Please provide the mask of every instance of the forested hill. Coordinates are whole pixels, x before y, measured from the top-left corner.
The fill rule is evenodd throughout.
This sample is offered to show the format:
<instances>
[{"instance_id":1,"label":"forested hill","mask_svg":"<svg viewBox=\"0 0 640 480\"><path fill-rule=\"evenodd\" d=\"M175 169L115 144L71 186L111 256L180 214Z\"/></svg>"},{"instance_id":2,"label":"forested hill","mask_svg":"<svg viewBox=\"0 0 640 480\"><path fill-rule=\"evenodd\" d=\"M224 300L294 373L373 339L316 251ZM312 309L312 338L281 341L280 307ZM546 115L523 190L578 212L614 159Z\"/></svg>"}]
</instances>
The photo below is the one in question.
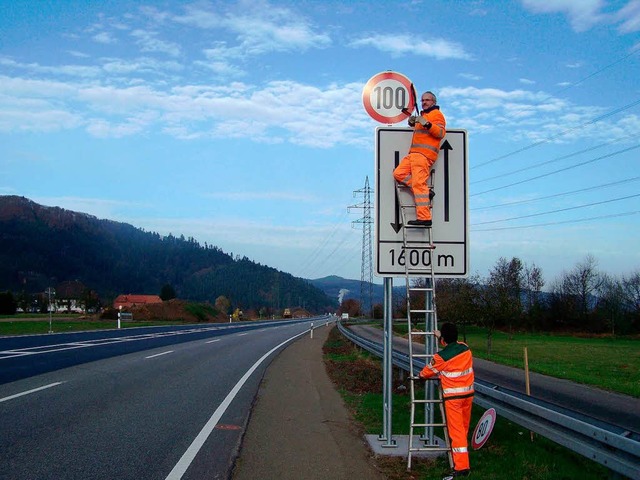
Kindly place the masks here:
<instances>
[{"instance_id":1,"label":"forested hill","mask_svg":"<svg viewBox=\"0 0 640 480\"><path fill-rule=\"evenodd\" d=\"M144 231L128 224L99 219L93 216L56 207L43 206L23 197L13 196L0 196L0 291L36 293L65 281L80 281L86 288L96 291L104 303L108 303L120 293L159 294L164 285L171 285L179 298L197 301L214 301L220 295L226 296L234 307L279 309L296 306L301 300L308 311L318 312L337 307L337 302L305 280L254 262L246 258L234 258L217 247L209 245L202 246L192 238L166 236Z\"/></svg>"}]
</instances>

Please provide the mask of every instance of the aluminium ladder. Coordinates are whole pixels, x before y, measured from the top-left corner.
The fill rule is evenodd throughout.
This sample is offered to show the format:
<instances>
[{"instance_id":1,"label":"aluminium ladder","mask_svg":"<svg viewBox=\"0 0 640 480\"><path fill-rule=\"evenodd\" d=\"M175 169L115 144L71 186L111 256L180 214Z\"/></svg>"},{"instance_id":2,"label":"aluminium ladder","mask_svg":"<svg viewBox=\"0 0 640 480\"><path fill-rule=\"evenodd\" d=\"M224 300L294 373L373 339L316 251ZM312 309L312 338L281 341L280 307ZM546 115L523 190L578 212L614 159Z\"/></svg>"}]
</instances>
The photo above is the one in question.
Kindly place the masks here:
<instances>
[{"instance_id":1,"label":"aluminium ladder","mask_svg":"<svg viewBox=\"0 0 640 480\"><path fill-rule=\"evenodd\" d=\"M404 184L396 183L396 192L399 207L401 211L403 243L402 251L404 255L406 292L407 323L409 340L411 413L407 463L407 469L411 469L412 453L425 452L435 453L447 451L450 466L453 466L441 388L435 388L435 381L426 381L424 398L417 398L415 384L422 381L419 377L419 371L414 365L414 359L421 359L428 364L437 348L435 333L438 327L435 300L435 278L432 260L434 247L432 232L430 227L408 225L407 222L415 217L415 201L410 188ZM443 428L444 446L439 444L433 433L434 426ZM415 429L423 429L424 434L420 438L423 446L414 446ZM439 405L442 422L434 422L434 405ZM423 339L424 349L420 354L413 341L418 339ZM420 281L410 282L416 276L424 277ZM418 421L417 417L423 412L424 420ZM416 329L422 324L424 329ZM433 179L433 172L429 179Z\"/></svg>"}]
</instances>

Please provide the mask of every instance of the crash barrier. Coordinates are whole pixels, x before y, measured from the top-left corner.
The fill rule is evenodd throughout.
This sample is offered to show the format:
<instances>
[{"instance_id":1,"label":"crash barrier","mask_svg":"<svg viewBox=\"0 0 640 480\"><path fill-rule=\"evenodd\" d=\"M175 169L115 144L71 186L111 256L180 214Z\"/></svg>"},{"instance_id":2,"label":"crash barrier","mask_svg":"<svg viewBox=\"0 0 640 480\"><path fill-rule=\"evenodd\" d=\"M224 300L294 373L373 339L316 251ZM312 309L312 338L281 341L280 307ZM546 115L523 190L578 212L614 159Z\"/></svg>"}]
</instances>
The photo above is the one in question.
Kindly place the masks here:
<instances>
[{"instance_id":1,"label":"crash barrier","mask_svg":"<svg viewBox=\"0 0 640 480\"><path fill-rule=\"evenodd\" d=\"M579 419L569 415L566 409L561 409L536 399L528 398L484 381L476 380L474 402L484 408L494 408L498 414L528 429L604 466L617 473L635 480L640 480L640 441L630 437L632 433L611 425L604 425L601 421L587 418L581 415ZM361 337L338 322L339 331L354 344L382 358L383 354L383 345ZM394 350L392 354L392 364L405 371L409 371L409 356L401 352ZM424 362L414 360L414 369L420 370L424 366Z\"/></svg>"}]
</instances>

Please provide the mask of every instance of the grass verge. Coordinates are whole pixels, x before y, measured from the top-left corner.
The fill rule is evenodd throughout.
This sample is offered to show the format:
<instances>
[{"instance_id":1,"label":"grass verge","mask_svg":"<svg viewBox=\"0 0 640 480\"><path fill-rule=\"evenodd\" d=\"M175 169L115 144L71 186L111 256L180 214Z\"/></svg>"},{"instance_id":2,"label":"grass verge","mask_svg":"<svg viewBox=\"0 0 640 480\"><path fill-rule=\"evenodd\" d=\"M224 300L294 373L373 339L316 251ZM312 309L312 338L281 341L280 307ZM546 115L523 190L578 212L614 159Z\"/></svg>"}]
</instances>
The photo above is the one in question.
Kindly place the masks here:
<instances>
[{"instance_id":1,"label":"grass verge","mask_svg":"<svg viewBox=\"0 0 640 480\"><path fill-rule=\"evenodd\" d=\"M610 472L596 463L582 457L536 434L532 442L529 431L498 416L492 435L481 450L470 450L472 478L487 480L572 480L578 478L582 480L600 480L610 478ZM382 367L379 359L361 351L342 336L334 327L324 347L324 358L328 373L341 394L354 419L367 434L382 434ZM411 472L406 471L406 457L377 457L376 462L379 469L391 480L439 479L449 468L446 458L436 460L414 459ZM393 417L393 435L409 434L410 398L408 391L408 384L394 374ZM482 408L474 406L471 425L473 429L484 412ZM436 435L442 436L442 432L436 431Z\"/></svg>"},{"instance_id":2,"label":"grass verge","mask_svg":"<svg viewBox=\"0 0 640 480\"><path fill-rule=\"evenodd\" d=\"M4 321L0 322L0 336L19 335L48 334L49 330L49 320L19 320L17 321ZM55 320L55 317L52 323L52 328L54 333L65 333L82 331L116 329L117 327L117 321L113 320L93 320L89 321L77 320ZM176 321L144 321L126 322L122 321L120 326L124 328L169 325L175 325Z\"/></svg>"}]
</instances>

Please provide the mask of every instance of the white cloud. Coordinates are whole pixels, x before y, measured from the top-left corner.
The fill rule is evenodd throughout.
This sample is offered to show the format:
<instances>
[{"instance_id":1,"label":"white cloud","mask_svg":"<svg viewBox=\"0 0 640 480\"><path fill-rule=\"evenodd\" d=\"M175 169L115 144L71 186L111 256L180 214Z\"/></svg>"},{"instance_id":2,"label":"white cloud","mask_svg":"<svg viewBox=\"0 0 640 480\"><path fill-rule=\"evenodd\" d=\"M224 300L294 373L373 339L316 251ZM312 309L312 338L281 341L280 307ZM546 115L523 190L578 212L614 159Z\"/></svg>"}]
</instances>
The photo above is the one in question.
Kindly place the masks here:
<instances>
[{"instance_id":1,"label":"white cloud","mask_svg":"<svg viewBox=\"0 0 640 480\"><path fill-rule=\"evenodd\" d=\"M618 12L617 17L621 22L618 30L622 33L631 33L640 30L640 0L632 0Z\"/></svg>"},{"instance_id":2,"label":"white cloud","mask_svg":"<svg viewBox=\"0 0 640 480\"><path fill-rule=\"evenodd\" d=\"M117 43L117 40L108 32L101 32L97 34L96 34L92 37L95 42L107 45L113 44Z\"/></svg>"},{"instance_id":3,"label":"white cloud","mask_svg":"<svg viewBox=\"0 0 640 480\"><path fill-rule=\"evenodd\" d=\"M164 53L173 57L178 57L181 53L181 48L176 42L170 42L158 39L156 33L147 31L146 30L136 29L130 33L137 41L141 48L141 51L146 52L157 52Z\"/></svg>"},{"instance_id":4,"label":"white cloud","mask_svg":"<svg viewBox=\"0 0 640 480\"><path fill-rule=\"evenodd\" d=\"M472 56L466 52L460 44L439 38L425 39L416 39L415 36L405 35L384 35L375 34L354 40L350 44L353 48L368 46L396 55L415 55L432 57L439 60L450 59L472 60Z\"/></svg>"},{"instance_id":5,"label":"white cloud","mask_svg":"<svg viewBox=\"0 0 640 480\"><path fill-rule=\"evenodd\" d=\"M578 32L586 31L607 18L600 11L604 4L603 0L521 0L524 7L535 13L561 13L566 14L573 29Z\"/></svg>"},{"instance_id":6,"label":"white cloud","mask_svg":"<svg viewBox=\"0 0 640 480\"><path fill-rule=\"evenodd\" d=\"M220 29L234 34L242 52L247 55L256 55L266 52L304 50L311 48L323 48L330 44L331 40L328 35L316 32L311 24L291 10L287 8L276 6L265 1L240 1L235 9L231 5L227 11L218 13L219 7L207 2L203 2L185 7L185 14L172 16L172 20L178 23L184 24L203 29Z\"/></svg>"}]
</instances>

